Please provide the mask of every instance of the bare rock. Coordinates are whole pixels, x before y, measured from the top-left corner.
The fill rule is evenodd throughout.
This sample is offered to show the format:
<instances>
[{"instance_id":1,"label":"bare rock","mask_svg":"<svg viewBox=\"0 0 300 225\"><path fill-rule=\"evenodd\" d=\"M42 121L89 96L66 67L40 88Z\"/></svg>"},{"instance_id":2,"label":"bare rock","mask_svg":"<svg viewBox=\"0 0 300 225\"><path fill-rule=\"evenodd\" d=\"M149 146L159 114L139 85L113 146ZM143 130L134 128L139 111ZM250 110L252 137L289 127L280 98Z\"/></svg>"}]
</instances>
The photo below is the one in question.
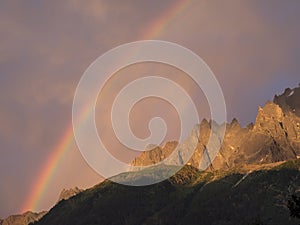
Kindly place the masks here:
<instances>
[{"instance_id":1,"label":"bare rock","mask_svg":"<svg viewBox=\"0 0 300 225\"><path fill-rule=\"evenodd\" d=\"M235 117L230 124L217 125L212 121L204 120L192 130L190 136L181 144L168 143L162 148L158 146L149 151L143 153L132 162L132 165L148 166L159 162L172 154L172 157L168 160L167 164L174 165L181 165L188 160L188 165L201 169L207 167L207 162L210 166L209 169L213 170L218 169L229 168L246 164L259 164L272 163L294 159L300 157L300 118L297 113L300 106L300 87L293 89L286 89L283 94L274 98L274 102L268 101L264 107L259 107L255 123L242 128ZM224 139L220 149L215 155L207 150L208 141L211 136L213 143L217 144L220 139L220 135L215 131L219 130L212 127L226 128ZM193 155L188 159L192 146L196 146Z\"/></svg>"},{"instance_id":2,"label":"bare rock","mask_svg":"<svg viewBox=\"0 0 300 225\"><path fill-rule=\"evenodd\" d=\"M62 200L66 200L78 194L78 193L82 192L82 189L80 189L77 187L69 189L63 189L61 192L59 196L58 202Z\"/></svg>"},{"instance_id":3,"label":"bare rock","mask_svg":"<svg viewBox=\"0 0 300 225\"><path fill-rule=\"evenodd\" d=\"M37 221L43 217L47 212L43 211L45 212L36 213L28 211L28 212L25 213L20 215L14 215L10 216L4 220L2 221L1 225L27 225L30 223Z\"/></svg>"}]
</instances>

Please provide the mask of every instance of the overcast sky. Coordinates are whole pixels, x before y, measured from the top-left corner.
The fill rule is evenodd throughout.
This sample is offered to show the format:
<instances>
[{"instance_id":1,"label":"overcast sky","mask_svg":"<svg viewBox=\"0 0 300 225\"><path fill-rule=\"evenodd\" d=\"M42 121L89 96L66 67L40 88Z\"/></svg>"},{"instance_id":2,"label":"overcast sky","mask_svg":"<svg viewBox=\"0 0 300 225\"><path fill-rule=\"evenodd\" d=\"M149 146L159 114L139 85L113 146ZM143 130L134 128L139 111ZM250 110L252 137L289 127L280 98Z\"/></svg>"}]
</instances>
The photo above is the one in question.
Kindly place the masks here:
<instances>
[{"instance_id":1,"label":"overcast sky","mask_svg":"<svg viewBox=\"0 0 300 225\"><path fill-rule=\"evenodd\" d=\"M77 0L55 1L22 1L9 0L0 2L0 117L0 218L13 213L19 213L24 203L32 191L35 183L45 163L71 123L72 102L75 89L85 69L98 57L110 49L124 43L140 40L154 22L163 16L176 2L175 0L155 1L141 0L97 0L81 1ZM282 1L200 1L196 0L188 3L183 11L176 15L155 38L177 43L190 49L199 55L210 67L219 81L225 97L229 122L234 116L244 125L255 120L257 108L275 95L283 92L285 88L297 86L300 80L300 43L300 2L296 0ZM56 202L61 189L77 186L84 188L90 187L100 181L101 177L92 170L82 158L74 143L60 163L35 210L47 209Z\"/></svg>"}]
</instances>

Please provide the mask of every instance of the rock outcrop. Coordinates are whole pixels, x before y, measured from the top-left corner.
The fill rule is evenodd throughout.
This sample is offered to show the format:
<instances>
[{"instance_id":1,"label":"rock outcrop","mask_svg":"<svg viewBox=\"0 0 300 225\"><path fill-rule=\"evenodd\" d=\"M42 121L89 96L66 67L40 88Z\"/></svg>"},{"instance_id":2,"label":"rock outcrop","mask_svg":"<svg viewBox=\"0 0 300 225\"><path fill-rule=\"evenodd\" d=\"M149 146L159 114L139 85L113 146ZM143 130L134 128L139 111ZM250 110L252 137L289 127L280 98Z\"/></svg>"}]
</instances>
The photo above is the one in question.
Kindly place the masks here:
<instances>
[{"instance_id":1,"label":"rock outcrop","mask_svg":"<svg viewBox=\"0 0 300 225\"><path fill-rule=\"evenodd\" d=\"M196 125L187 140L178 145L173 142L167 143L163 148L157 147L152 150L143 152L140 156L133 161L132 165L146 166L159 162L175 151L177 158L173 157L165 163L171 165L179 165L183 163L183 159L191 146L196 146L193 154L188 163L188 164L201 169L206 167L203 162L210 164L210 170L229 168L246 164L263 164L289 160L298 158L300 155L300 119L299 115L300 103L300 87L293 89L286 89L282 95L275 97L273 102L268 101L264 107L259 107L255 123L242 128L237 119L233 119L231 123L227 124L224 139L219 152L214 157L207 149L208 140L210 136L215 137L215 141L218 142L218 134L212 130L212 122L204 119L199 125Z\"/></svg>"},{"instance_id":2,"label":"rock outcrop","mask_svg":"<svg viewBox=\"0 0 300 225\"><path fill-rule=\"evenodd\" d=\"M63 189L60 194L59 197L58 202L62 200L66 200L74 196L83 191L84 190L77 188L79 187L74 187L76 188L67 189Z\"/></svg>"},{"instance_id":3,"label":"rock outcrop","mask_svg":"<svg viewBox=\"0 0 300 225\"><path fill-rule=\"evenodd\" d=\"M299 102L300 96L300 83L298 87L298 88L291 89L289 88L285 89L284 93L283 94L278 96L276 94L273 101L273 102L281 107L284 113L288 113L291 112L295 114L296 114L296 116L300 117L300 106Z\"/></svg>"},{"instance_id":4,"label":"rock outcrop","mask_svg":"<svg viewBox=\"0 0 300 225\"><path fill-rule=\"evenodd\" d=\"M28 211L28 212L25 213L20 215L14 215L10 216L2 221L0 224L3 225L26 225L33 222L37 221L43 217L47 212L45 211L38 213L36 213Z\"/></svg>"},{"instance_id":5,"label":"rock outcrop","mask_svg":"<svg viewBox=\"0 0 300 225\"><path fill-rule=\"evenodd\" d=\"M45 211L38 213L37 213L29 211L25 213L20 215L14 215L10 216L3 220L0 220L0 225L27 225L31 223L35 222L41 219L44 215L48 213L49 212ZM63 189L60 194L59 197L58 202L59 202L64 199L65 200L66 200L74 196L83 191L83 190L76 187L74 188L68 189Z\"/></svg>"},{"instance_id":6,"label":"rock outcrop","mask_svg":"<svg viewBox=\"0 0 300 225\"><path fill-rule=\"evenodd\" d=\"M177 146L179 142L173 141L170 142L167 142L163 147L157 146L151 146L147 147L151 150L142 153L140 156L140 157L135 158L133 162L132 161L132 165L137 166L149 166L159 162L163 160L170 155Z\"/></svg>"}]
</instances>

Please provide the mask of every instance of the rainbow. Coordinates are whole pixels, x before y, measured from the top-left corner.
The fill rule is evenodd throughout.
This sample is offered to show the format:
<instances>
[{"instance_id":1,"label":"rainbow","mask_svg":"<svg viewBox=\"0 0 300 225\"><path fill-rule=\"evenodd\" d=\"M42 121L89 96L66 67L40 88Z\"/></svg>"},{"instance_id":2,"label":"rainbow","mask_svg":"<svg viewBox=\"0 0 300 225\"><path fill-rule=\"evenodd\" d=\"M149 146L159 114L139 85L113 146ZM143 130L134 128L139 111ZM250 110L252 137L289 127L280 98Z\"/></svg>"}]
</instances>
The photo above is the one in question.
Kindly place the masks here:
<instances>
[{"instance_id":1,"label":"rainbow","mask_svg":"<svg viewBox=\"0 0 300 225\"><path fill-rule=\"evenodd\" d=\"M38 205L40 201L46 192L47 188L59 165L66 153L70 148L74 142L73 127L71 123L62 138L58 143L53 149L50 155L32 187L29 196L26 200L22 207L21 211L25 212L29 210L36 211L38 210ZM140 36L139 40L154 39L166 29L170 25L172 21L180 15L187 7L191 1L189 0L179 0L173 5L164 12L158 19L154 21L149 25L144 33ZM82 120L91 112L91 108L87 109L84 109Z\"/></svg>"},{"instance_id":2,"label":"rainbow","mask_svg":"<svg viewBox=\"0 0 300 225\"><path fill-rule=\"evenodd\" d=\"M23 206L21 212L25 212L29 210L36 211L39 202L46 190L48 185L52 178L59 164L64 157L68 149L69 149L73 142L73 128L74 127L70 126L69 127L63 136L63 137L55 147L51 154L49 158L46 162L39 175L38 178L32 187L31 193Z\"/></svg>"},{"instance_id":3,"label":"rainbow","mask_svg":"<svg viewBox=\"0 0 300 225\"><path fill-rule=\"evenodd\" d=\"M147 39L152 39L156 38L160 34L170 25L173 20L182 14L182 13L187 7L191 1L189 0L179 0L173 5L156 20L150 24L146 30L141 36L140 40Z\"/></svg>"}]
</instances>

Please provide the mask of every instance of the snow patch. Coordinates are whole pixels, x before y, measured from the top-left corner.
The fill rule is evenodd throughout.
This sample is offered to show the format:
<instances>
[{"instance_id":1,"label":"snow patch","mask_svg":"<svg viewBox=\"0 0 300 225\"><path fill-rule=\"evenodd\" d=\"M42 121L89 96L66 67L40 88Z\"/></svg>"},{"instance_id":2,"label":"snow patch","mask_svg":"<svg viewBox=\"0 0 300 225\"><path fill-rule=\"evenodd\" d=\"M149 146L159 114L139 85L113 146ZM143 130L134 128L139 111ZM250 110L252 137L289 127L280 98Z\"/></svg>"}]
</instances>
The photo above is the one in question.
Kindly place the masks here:
<instances>
[{"instance_id":1,"label":"snow patch","mask_svg":"<svg viewBox=\"0 0 300 225\"><path fill-rule=\"evenodd\" d=\"M293 95L294 93L294 89L293 92L292 90L288 96L289 97Z\"/></svg>"}]
</instances>

